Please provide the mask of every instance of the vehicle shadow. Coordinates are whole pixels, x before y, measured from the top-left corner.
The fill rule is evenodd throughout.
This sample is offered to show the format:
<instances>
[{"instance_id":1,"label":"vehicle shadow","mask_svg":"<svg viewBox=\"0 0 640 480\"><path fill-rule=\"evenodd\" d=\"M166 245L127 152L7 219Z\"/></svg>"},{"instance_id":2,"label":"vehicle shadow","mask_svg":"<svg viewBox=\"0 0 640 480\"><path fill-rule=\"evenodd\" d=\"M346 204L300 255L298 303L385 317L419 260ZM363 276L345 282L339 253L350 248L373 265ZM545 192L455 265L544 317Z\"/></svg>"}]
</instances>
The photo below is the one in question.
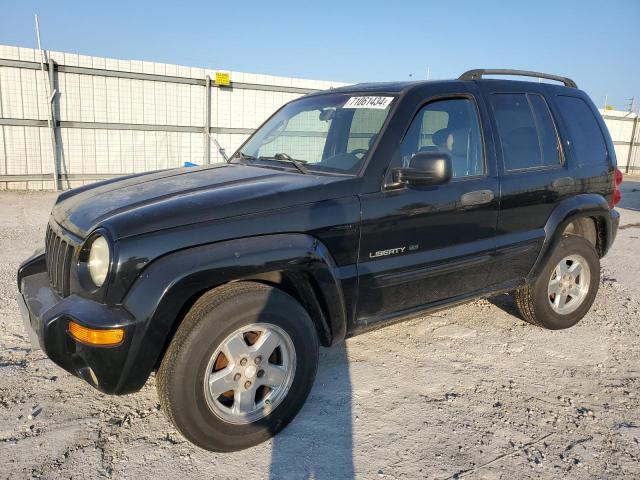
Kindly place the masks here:
<instances>
[{"instance_id":1,"label":"vehicle shadow","mask_svg":"<svg viewBox=\"0 0 640 480\"><path fill-rule=\"evenodd\" d=\"M620 208L635 211L640 211L640 181L638 181L634 180L624 180L620 187L620 189L622 196L620 203L618 204L618 208Z\"/></svg>"},{"instance_id":2,"label":"vehicle shadow","mask_svg":"<svg viewBox=\"0 0 640 480\"><path fill-rule=\"evenodd\" d=\"M354 479L352 416L352 391L346 343L342 341L329 348L321 348L317 374L312 390L304 406L290 425L273 438L270 479ZM331 199L314 205L308 216L306 230L311 232L321 224L339 225L347 225L353 222L341 204ZM340 251L348 250L353 239L342 234L330 239L334 250Z\"/></svg>"},{"instance_id":3,"label":"vehicle shadow","mask_svg":"<svg viewBox=\"0 0 640 480\"><path fill-rule=\"evenodd\" d=\"M511 292L507 292L509 293L504 293L487 298L490 303L504 311L506 313L519 319L522 319L517 309L515 302L514 294Z\"/></svg>"},{"instance_id":4,"label":"vehicle shadow","mask_svg":"<svg viewBox=\"0 0 640 480\"><path fill-rule=\"evenodd\" d=\"M291 424L273 439L270 472L270 479L354 479L352 416L351 400L352 393L346 345L344 341L330 348L321 349L318 373L311 393L305 405Z\"/></svg>"}]
</instances>

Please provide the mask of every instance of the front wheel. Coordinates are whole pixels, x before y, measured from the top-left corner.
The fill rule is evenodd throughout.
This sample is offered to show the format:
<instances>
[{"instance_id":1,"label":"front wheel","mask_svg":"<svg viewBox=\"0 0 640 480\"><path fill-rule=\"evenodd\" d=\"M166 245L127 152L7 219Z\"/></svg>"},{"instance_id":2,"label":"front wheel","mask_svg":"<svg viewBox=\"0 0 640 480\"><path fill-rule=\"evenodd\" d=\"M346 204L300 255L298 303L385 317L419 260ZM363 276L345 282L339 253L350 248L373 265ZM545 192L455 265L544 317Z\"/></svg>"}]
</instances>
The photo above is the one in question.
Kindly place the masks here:
<instances>
[{"instance_id":1,"label":"front wheel","mask_svg":"<svg viewBox=\"0 0 640 480\"><path fill-rule=\"evenodd\" d=\"M280 290L257 283L241 282L226 285L206 293L194 304L177 331L164 357L157 375L157 386L161 404L168 417L180 432L194 444L211 451L231 451L244 449L257 444L276 434L294 418L306 399L314 381L318 359L318 341L313 323L304 308L294 299Z\"/></svg>"},{"instance_id":2,"label":"front wheel","mask_svg":"<svg viewBox=\"0 0 640 480\"><path fill-rule=\"evenodd\" d=\"M530 284L520 287L516 292L515 298L518 309L523 318L530 323L549 329L562 329L571 327L580 321L586 314L594 301L599 287L600 269L599 257L592 244L583 237L571 235L562 238L540 275Z\"/></svg>"}]
</instances>

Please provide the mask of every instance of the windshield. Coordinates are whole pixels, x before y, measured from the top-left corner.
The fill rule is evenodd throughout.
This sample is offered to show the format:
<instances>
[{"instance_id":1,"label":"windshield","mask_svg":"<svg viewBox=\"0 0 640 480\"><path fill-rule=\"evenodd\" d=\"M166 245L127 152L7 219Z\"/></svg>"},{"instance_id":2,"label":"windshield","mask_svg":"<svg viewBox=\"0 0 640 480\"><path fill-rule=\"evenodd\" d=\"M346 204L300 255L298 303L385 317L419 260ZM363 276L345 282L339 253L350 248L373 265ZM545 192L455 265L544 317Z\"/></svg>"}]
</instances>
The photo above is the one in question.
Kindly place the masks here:
<instances>
[{"instance_id":1,"label":"windshield","mask_svg":"<svg viewBox=\"0 0 640 480\"><path fill-rule=\"evenodd\" d=\"M298 169L301 173L318 172L348 174L357 174L374 143L389 112L394 96L369 96L353 94L327 94L318 96L304 97L286 105L262 126L232 158L231 163L246 163L267 165L284 164Z\"/></svg>"}]
</instances>

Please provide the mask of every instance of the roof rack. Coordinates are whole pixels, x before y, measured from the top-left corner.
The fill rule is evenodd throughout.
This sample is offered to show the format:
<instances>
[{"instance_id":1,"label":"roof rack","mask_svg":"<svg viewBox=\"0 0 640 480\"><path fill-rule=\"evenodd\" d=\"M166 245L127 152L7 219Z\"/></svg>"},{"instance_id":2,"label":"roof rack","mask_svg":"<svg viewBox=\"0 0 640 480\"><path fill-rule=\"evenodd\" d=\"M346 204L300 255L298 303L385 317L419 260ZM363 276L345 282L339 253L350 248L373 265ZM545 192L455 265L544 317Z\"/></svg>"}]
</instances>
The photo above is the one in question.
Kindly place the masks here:
<instances>
[{"instance_id":1,"label":"roof rack","mask_svg":"<svg viewBox=\"0 0 640 480\"><path fill-rule=\"evenodd\" d=\"M477 80L483 78L483 75L505 75L522 76L540 78L562 82L565 86L573 88L578 88L576 83L572 79L565 77L533 71L502 69L473 69L462 74L459 78L459 80Z\"/></svg>"}]
</instances>

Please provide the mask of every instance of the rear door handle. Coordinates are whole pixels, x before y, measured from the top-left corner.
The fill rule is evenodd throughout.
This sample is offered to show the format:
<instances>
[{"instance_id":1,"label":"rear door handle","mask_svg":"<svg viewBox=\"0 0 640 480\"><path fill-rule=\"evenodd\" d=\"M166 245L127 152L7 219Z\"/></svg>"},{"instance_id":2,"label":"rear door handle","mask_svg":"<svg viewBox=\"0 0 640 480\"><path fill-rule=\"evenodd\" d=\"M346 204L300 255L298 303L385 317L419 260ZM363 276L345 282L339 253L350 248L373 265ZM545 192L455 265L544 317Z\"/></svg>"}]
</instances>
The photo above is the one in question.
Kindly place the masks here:
<instances>
[{"instance_id":1,"label":"rear door handle","mask_svg":"<svg viewBox=\"0 0 640 480\"><path fill-rule=\"evenodd\" d=\"M552 183L552 187L555 188L560 188L574 186L575 184L575 179L572 177L562 177L555 179Z\"/></svg>"},{"instance_id":2,"label":"rear door handle","mask_svg":"<svg viewBox=\"0 0 640 480\"><path fill-rule=\"evenodd\" d=\"M477 190L479 191L474 191L463 194L460 201L463 206L469 206L485 204L490 203L494 199L495 195L492 190Z\"/></svg>"}]
</instances>

